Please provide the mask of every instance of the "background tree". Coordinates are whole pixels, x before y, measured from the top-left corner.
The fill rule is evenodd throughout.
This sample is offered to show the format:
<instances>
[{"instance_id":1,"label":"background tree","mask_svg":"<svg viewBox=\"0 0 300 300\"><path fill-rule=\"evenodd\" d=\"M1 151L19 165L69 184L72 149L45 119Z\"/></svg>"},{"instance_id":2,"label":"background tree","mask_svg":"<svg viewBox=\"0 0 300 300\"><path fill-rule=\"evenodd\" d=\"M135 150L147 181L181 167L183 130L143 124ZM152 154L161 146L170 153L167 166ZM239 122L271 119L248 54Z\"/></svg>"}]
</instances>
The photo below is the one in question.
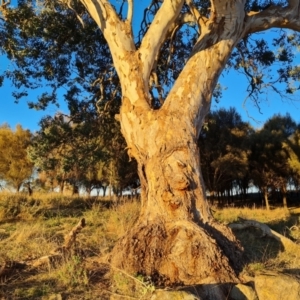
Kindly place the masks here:
<instances>
[{"instance_id":1,"label":"background tree","mask_svg":"<svg viewBox=\"0 0 300 300\"><path fill-rule=\"evenodd\" d=\"M17 125L14 132L10 127L6 125L2 125L0 128L0 178L10 185L19 192L22 186L28 181L29 181L33 173L33 163L29 159L27 155L27 150L31 142L31 138L32 136L29 130L24 130L21 125Z\"/></svg>"},{"instance_id":2,"label":"background tree","mask_svg":"<svg viewBox=\"0 0 300 300\"><path fill-rule=\"evenodd\" d=\"M289 115L283 116L279 115L275 115L264 124L263 128L255 132L252 137L252 152L251 157L252 175L254 182L262 191L267 209L269 209L269 201L268 196L270 189L277 189L281 190L283 203L283 207L287 207L287 186L292 174L292 170L289 163L290 155L285 146L289 139L294 133L296 129L296 124Z\"/></svg>"},{"instance_id":3,"label":"background tree","mask_svg":"<svg viewBox=\"0 0 300 300\"><path fill-rule=\"evenodd\" d=\"M40 123L41 129L37 132L33 138L32 145L29 149L30 158L35 164L41 174L40 179L40 183L43 178L43 174L47 175L48 186L52 188L55 182L60 188L61 192L63 191L65 184L73 186L73 193L80 187L85 189L88 195L95 188L103 187L102 182L110 183L115 190L120 192L137 178L136 166L133 160L130 164L124 139L121 135L119 126L110 113L99 117L93 109L88 111L86 106L84 111L76 110L76 114L69 116L58 114L53 118L49 116L44 118Z\"/></svg>"},{"instance_id":4,"label":"background tree","mask_svg":"<svg viewBox=\"0 0 300 300\"><path fill-rule=\"evenodd\" d=\"M296 129L283 144L283 148L288 152L288 165L291 173L291 177L290 179L291 183L297 191L298 189L299 191L300 181L300 125L298 124Z\"/></svg>"},{"instance_id":5,"label":"background tree","mask_svg":"<svg viewBox=\"0 0 300 300\"><path fill-rule=\"evenodd\" d=\"M205 125L200 135L199 142L201 166L204 180L206 187L210 192L210 199L217 195L226 191L230 194L234 184L241 184L245 179L248 172L248 157L247 138L251 129L249 124L242 121L241 117L233 107L227 110L221 109L210 113L207 117ZM245 182L243 189L248 188L248 182Z\"/></svg>"},{"instance_id":6,"label":"background tree","mask_svg":"<svg viewBox=\"0 0 300 300\"><path fill-rule=\"evenodd\" d=\"M205 117L210 108L211 99L221 73L228 66L242 71L249 79L249 97L257 103L259 94L263 88L273 87L279 93L293 93L298 87L291 86L291 80L299 80L299 68L291 65L294 54L291 45L298 45L299 35L279 31L274 43L279 46L274 52L260 36L248 37L256 33L272 28L288 28L296 32L300 30L299 1L291 0L287 3L275 0L267 3L263 1L177 0L151 1L144 13L144 17L137 41L134 37L132 25L133 17L133 0L125 5L105 0L85 0L62 3L57 1L43 3L42 7L36 7L35 2L22 0L17 8L2 7L1 33L3 50L16 61L17 70L4 73L18 85L34 87L37 77L44 76L53 86L50 94L40 96L39 106L43 107L54 99L55 89L73 79L71 73L75 64L78 72L96 60L101 67L101 59L108 50L103 38L107 41L115 69L111 68L111 60L107 60L102 73L89 69L81 74L91 81L85 86L101 89L103 81L109 82L117 74L120 81L122 100L119 118L130 156L136 158L141 186L142 205L140 218L127 235L118 242L112 254L112 264L131 273L141 273L151 276L154 281L164 284L185 284L231 282L238 282L238 273L241 268L241 248L229 228L213 221L205 196L205 191L201 174L197 143ZM215 284L210 296L215 299L222 299L222 291ZM91 59L85 65L76 59L81 49L86 54L82 57ZM277 73L269 66L281 64ZM71 89L70 99L74 99L75 89ZM116 81L112 80L110 86L115 86ZM76 84L84 86L79 79ZM34 60L37 64L29 65ZM94 32L86 29L92 27Z\"/></svg>"},{"instance_id":7,"label":"background tree","mask_svg":"<svg viewBox=\"0 0 300 300\"><path fill-rule=\"evenodd\" d=\"M83 183L90 193L92 184L95 178L92 174L96 172L95 169L99 161L105 159L105 147L104 142L99 132L99 124L94 120L85 120L79 123L75 123L71 119L67 118L60 114L53 118L49 117L43 119L40 123L41 129L35 135L32 142L32 145L29 150L30 157L40 171L44 171L50 177L52 182L56 181L60 186L61 193L63 190L65 183L69 183L74 188L73 193Z\"/></svg>"}]
</instances>

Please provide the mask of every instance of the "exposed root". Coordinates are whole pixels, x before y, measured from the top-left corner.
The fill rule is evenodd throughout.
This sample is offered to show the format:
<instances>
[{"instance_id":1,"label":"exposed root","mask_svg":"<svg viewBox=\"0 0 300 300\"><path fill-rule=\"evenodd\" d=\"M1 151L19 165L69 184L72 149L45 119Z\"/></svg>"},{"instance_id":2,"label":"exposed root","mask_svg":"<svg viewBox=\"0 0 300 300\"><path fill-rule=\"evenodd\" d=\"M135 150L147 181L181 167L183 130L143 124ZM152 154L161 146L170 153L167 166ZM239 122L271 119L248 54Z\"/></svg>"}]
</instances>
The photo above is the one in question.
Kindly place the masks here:
<instances>
[{"instance_id":1,"label":"exposed root","mask_svg":"<svg viewBox=\"0 0 300 300\"><path fill-rule=\"evenodd\" d=\"M152 281L159 286L189 285L200 284L214 284L230 282L239 282L236 264L242 250L237 245L236 240L230 239L234 236L227 234L232 231L227 228L224 233L224 227L214 228L214 233L218 231L218 234L212 234L213 230L208 231L203 227L191 222L182 220L176 222L164 224L161 223L143 224L136 225L130 232L117 243L112 253L111 262L113 266L122 269L131 274L142 274L150 277ZM233 252L233 257L228 258L226 253ZM221 247L228 247L226 251ZM217 239L223 239L219 242ZM234 259L234 253L237 259Z\"/></svg>"}]
</instances>

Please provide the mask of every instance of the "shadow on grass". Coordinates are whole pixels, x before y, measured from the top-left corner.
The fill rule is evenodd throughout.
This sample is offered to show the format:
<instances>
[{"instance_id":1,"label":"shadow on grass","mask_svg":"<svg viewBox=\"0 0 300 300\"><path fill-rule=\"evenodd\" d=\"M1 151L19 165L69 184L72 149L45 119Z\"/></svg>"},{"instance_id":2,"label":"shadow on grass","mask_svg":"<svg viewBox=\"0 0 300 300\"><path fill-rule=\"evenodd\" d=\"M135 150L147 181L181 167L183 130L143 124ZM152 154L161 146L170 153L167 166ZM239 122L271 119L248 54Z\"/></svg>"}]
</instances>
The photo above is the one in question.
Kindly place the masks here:
<instances>
[{"instance_id":1,"label":"shadow on grass","mask_svg":"<svg viewBox=\"0 0 300 300\"><path fill-rule=\"evenodd\" d=\"M296 242L300 243L300 212L295 213L291 212L290 216L287 218L283 220L274 221L269 223L268 226L275 231L288 238ZM297 238L293 233L293 229L295 229L299 231L299 235Z\"/></svg>"},{"instance_id":2,"label":"shadow on grass","mask_svg":"<svg viewBox=\"0 0 300 300\"><path fill-rule=\"evenodd\" d=\"M264 264L266 262L271 259L275 259L278 255L278 254L284 250L284 248L281 242L271 237L263 236L262 232L259 228L250 227L245 229L239 230L232 230L241 243L244 248L246 259L249 263L257 263L257 269L260 263ZM300 213L292 214L288 218L270 222L266 224L273 230L299 244L300 244ZM292 231L293 227L297 229L299 234L297 239L296 236Z\"/></svg>"},{"instance_id":3,"label":"shadow on grass","mask_svg":"<svg viewBox=\"0 0 300 300\"><path fill-rule=\"evenodd\" d=\"M57 273L61 269L53 269L50 271L42 271L36 268L26 267L20 268L12 267L10 276L0 277L0 299L51 299L62 299L109 299L106 295L105 291L109 289L110 282L106 275L110 271L107 265L94 262L91 264L87 264L86 269L88 276L88 284L77 284L73 286L64 284L56 278L57 274L51 276L51 272ZM57 298L54 295L60 296Z\"/></svg>"},{"instance_id":4,"label":"shadow on grass","mask_svg":"<svg viewBox=\"0 0 300 300\"><path fill-rule=\"evenodd\" d=\"M267 237L262 237L262 231L256 228L247 228L242 230L234 230L234 233L243 246L246 260L249 263L263 263L271 259L276 258L279 252L283 251L283 247L281 243L273 238Z\"/></svg>"}]
</instances>

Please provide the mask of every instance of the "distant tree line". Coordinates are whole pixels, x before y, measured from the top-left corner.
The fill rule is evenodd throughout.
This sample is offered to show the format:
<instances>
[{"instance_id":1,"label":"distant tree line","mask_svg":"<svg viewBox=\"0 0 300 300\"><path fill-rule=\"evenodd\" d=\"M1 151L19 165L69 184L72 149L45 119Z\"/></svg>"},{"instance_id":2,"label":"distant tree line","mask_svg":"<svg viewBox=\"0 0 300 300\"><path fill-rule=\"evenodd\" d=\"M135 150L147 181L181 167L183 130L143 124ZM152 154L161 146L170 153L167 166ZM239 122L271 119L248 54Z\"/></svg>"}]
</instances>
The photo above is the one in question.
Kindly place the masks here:
<instances>
[{"instance_id":1,"label":"distant tree line","mask_svg":"<svg viewBox=\"0 0 300 300\"><path fill-rule=\"evenodd\" d=\"M126 145L117 122L114 117L114 109L103 110L100 116L92 109L77 106L77 112L71 117L61 114L57 114L53 117L47 116L40 121L40 130L33 134L18 125L14 131L7 125L1 125L0 130L0 179L18 192L22 188L28 190L31 194L32 188L47 191L63 191L68 187L73 195L81 190L90 195L93 190L106 196L109 185L112 189L115 195L120 195L127 190L134 190L138 187L139 183L135 161L130 161L127 154ZM243 206L249 198L249 193L251 186L260 194L266 208L270 208L270 199L276 195L276 200L280 199L286 208L288 194L300 192L300 126L288 115L275 115L271 118L259 129L255 129L248 123L243 121L241 117L234 108L222 109L209 113L199 139L200 157L204 181L206 186L210 201L222 205L233 204L239 201Z\"/></svg>"},{"instance_id":2,"label":"distant tree line","mask_svg":"<svg viewBox=\"0 0 300 300\"><path fill-rule=\"evenodd\" d=\"M249 197L249 188L253 187L259 192L266 208L270 208L270 198L282 201L284 207L287 207L287 200L288 192L298 193L299 202L300 172L300 126L288 115L275 115L266 121L261 128L255 129L241 119L241 117L233 107L228 110L222 109L212 112L208 116L199 140L200 156L203 175L209 198L213 202L218 201L219 204L232 204L239 200L244 204Z\"/></svg>"}]
</instances>

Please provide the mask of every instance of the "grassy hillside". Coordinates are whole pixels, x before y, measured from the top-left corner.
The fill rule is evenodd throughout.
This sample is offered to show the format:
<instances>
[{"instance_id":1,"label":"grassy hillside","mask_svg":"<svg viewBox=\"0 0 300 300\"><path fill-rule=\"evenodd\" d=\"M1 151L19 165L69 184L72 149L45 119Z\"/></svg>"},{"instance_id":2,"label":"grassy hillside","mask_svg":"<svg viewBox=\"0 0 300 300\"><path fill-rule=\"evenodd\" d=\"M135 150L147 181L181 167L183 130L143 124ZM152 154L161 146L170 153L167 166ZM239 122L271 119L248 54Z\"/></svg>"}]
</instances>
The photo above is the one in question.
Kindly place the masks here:
<instances>
[{"instance_id":1,"label":"grassy hillside","mask_svg":"<svg viewBox=\"0 0 300 300\"><path fill-rule=\"evenodd\" d=\"M0 298L7 299L62 299L108 299L112 295L124 295L119 299L147 299L155 287L147 279L139 275L131 276L119 270L111 269L107 261L108 255L116 240L130 228L138 216L139 204L137 200L128 200L124 203L115 203L107 199L66 197L56 194L47 195L43 194L36 194L31 197L20 195L0 193ZM241 276L252 276L257 272L266 269L283 269L300 270L300 253L288 253L282 249L282 244L269 237L261 237L261 231L250 228L234 232L244 246L248 261ZM256 220L267 224L273 229L300 244L300 209L289 210L279 209L268 211L259 209L239 208L228 208L222 210L214 209L215 216L220 222L229 223L237 221L239 217ZM68 252L57 255L62 249L66 242L66 237L83 217L87 225L76 235L76 242ZM38 259L46 256L47 259L42 264Z\"/></svg>"}]
</instances>

